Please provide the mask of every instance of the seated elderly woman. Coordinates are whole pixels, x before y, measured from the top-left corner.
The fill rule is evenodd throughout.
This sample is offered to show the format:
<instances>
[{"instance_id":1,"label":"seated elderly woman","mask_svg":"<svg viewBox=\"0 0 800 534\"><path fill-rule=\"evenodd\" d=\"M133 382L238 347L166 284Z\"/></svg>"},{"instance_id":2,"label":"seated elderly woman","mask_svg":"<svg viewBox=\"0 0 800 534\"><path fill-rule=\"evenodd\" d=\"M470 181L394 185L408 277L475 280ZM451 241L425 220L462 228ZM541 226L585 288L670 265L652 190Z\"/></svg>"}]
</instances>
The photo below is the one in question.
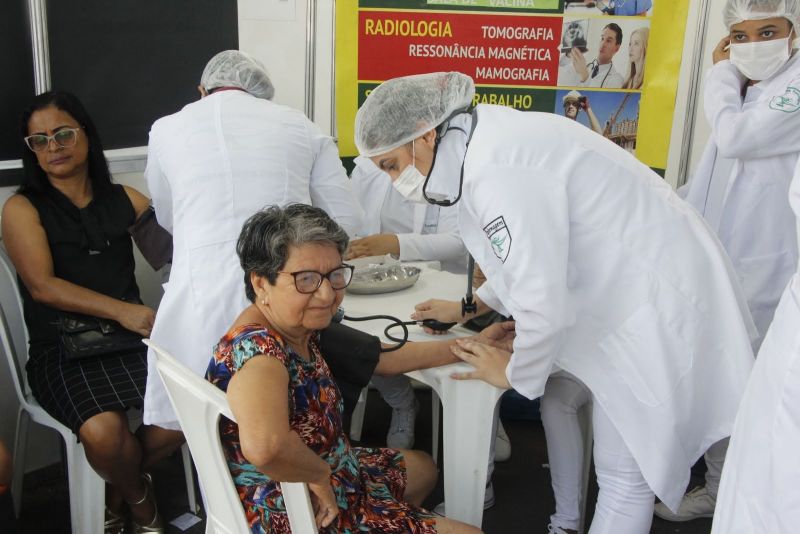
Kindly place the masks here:
<instances>
[{"instance_id":1,"label":"seated elderly woman","mask_svg":"<svg viewBox=\"0 0 800 534\"><path fill-rule=\"evenodd\" d=\"M352 267L343 263L342 256L348 247L348 235L321 209L296 203L285 208L273 206L250 217L243 228L236 247L245 275L246 296L253 304L246 308L217 345L206 378L226 393L238 425L223 419L219 435L252 532L290 532L278 481L307 481L315 506L317 522L323 532L432 532L475 533L476 528L434 515L418 507L436 483L436 469L429 455L416 451L351 447L341 425L341 396L320 348L319 331L327 327L352 276Z\"/></svg>"}]
</instances>

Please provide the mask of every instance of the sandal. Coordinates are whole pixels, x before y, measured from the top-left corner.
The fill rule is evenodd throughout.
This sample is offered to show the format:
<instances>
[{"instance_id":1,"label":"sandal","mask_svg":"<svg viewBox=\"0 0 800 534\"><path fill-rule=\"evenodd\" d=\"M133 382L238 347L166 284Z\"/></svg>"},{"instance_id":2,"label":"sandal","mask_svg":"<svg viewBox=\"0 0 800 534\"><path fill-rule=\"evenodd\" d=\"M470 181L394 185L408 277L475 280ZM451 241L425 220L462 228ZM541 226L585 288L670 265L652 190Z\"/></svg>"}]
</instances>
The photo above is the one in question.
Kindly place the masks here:
<instances>
[{"instance_id":1,"label":"sandal","mask_svg":"<svg viewBox=\"0 0 800 534\"><path fill-rule=\"evenodd\" d=\"M141 476L145 484L145 492L142 498L136 502L129 502L128 505L135 506L144 503L151 494L153 495L154 517L147 525L139 525L135 520L131 519L134 534L157 533L164 533L164 528L163 523L159 514L153 486L152 478L149 473L145 473Z\"/></svg>"},{"instance_id":2,"label":"sandal","mask_svg":"<svg viewBox=\"0 0 800 534\"><path fill-rule=\"evenodd\" d=\"M105 509L104 532L106 534L125 534L126 528L126 519L122 513L116 513L112 511L107 507Z\"/></svg>"}]
</instances>

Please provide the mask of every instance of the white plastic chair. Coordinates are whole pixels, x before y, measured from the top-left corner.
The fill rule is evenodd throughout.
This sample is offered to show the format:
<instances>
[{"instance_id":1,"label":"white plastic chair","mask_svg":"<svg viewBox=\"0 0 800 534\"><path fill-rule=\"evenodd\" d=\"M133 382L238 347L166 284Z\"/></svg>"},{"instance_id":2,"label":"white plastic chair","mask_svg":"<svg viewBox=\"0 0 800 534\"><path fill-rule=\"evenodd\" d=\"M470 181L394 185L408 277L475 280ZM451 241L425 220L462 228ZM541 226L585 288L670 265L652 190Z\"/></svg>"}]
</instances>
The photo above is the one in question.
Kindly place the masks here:
<instances>
[{"instance_id":1,"label":"white plastic chair","mask_svg":"<svg viewBox=\"0 0 800 534\"><path fill-rule=\"evenodd\" d=\"M4 251L0 249L0 344L6 357L19 403L13 453L15 467L11 487L16 514L20 513L29 421L33 421L59 432L64 442L67 462L68 482L70 490L70 510L72 533L103 532L105 496L105 482L88 463L82 445L72 431L52 417L41 407L33 396L28 386L24 369L28 354L28 335L24 320L22 304L14 270ZM189 504L192 511L197 511L194 481L188 447L183 447L183 455Z\"/></svg>"},{"instance_id":2,"label":"white plastic chair","mask_svg":"<svg viewBox=\"0 0 800 534\"><path fill-rule=\"evenodd\" d=\"M244 533L249 532L242 505L232 480L221 445L218 426L221 414L235 422L224 392L194 373L149 339L144 342L151 347L156 355L158 373L162 379L196 463L207 514L206 533ZM298 534L317 533L314 515L306 483L284 482L280 484L292 532Z\"/></svg>"}]
</instances>

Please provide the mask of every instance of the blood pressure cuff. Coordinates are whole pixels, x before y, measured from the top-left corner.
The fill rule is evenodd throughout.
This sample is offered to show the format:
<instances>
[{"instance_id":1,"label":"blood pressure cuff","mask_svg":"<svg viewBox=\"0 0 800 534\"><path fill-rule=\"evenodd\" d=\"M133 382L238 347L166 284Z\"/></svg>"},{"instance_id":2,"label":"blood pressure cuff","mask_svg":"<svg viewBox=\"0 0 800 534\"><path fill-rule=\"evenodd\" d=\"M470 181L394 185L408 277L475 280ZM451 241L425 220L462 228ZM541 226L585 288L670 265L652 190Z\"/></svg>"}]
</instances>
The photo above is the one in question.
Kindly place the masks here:
<instances>
[{"instance_id":1,"label":"blood pressure cuff","mask_svg":"<svg viewBox=\"0 0 800 534\"><path fill-rule=\"evenodd\" d=\"M128 230L141 253L144 258L151 266L156 271L172 261L173 249L172 235L166 230L158 224L153 207L151 205Z\"/></svg>"},{"instance_id":2,"label":"blood pressure cuff","mask_svg":"<svg viewBox=\"0 0 800 534\"><path fill-rule=\"evenodd\" d=\"M321 351L335 379L343 398L344 406L344 428L348 428L351 414L356 404L361 391L370 381L380 358L381 348L380 340L376 337L338 323L331 323L329 327L321 331L320 338Z\"/></svg>"}]
</instances>

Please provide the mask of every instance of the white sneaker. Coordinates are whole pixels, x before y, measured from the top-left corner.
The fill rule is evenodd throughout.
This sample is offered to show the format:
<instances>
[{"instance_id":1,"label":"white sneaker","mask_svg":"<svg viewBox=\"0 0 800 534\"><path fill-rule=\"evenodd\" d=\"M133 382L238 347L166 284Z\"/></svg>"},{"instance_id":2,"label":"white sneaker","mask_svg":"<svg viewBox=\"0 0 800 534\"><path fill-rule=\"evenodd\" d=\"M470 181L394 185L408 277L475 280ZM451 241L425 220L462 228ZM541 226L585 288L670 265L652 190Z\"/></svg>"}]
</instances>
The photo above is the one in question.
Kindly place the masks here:
<instances>
[{"instance_id":1,"label":"white sneaker","mask_svg":"<svg viewBox=\"0 0 800 534\"><path fill-rule=\"evenodd\" d=\"M700 518L709 518L713 516L716 500L710 496L704 486L698 486L685 494L679 506L677 513L674 513L670 510L662 503L656 503L654 510L654 514L658 517L668 521L677 522L681 522L688 521Z\"/></svg>"},{"instance_id":2,"label":"white sneaker","mask_svg":"<svg viewBox=\"0 0 800 534\"><path fill-rule=\"evenodd\" d=\"M511 447L510 440L503 426L501 421L498 420L497 434L495 439L494 460L496 462L500 462L507 461L511 455Z\"/></svg>"},{"instance_id":3,"label":"white sneaker","mask_svg":"<svg viewBox=\"0 0 800 534\"><path fill-rule=\"evenodd\" d=\"M487 510L495 505L495 496L493 488L493 484L489 482L486 487L485 491L484 500L484 510ZM443 517L446 517L446 510L445 512L446 503L442 502L434 508L433 513L434 513Z\"/></svg>"},{"instance_id":4,"label":"white sneaker","mask_svg":"<svg viewBox=\"0 0 800 534\"><path fill-rule=\"evenodd\" d=\"M387 434L386 441L387 447L395 449L412 449L415 438L415 425L416 415L420 407L415 398L412 406L393 409L391 423Z\"/></svg>"},{"instance_id":5,"label":"white sneaker","mask_svg":"<svg viewBox=\"0 0 800 534\"><path fill-rule=\"evenodd\" d=\"M577 533L577 530L565 529L561 527L557 526L553 526L552 524L548 524L548 534L570 534Z\"/></svg>"}]
</instances>

